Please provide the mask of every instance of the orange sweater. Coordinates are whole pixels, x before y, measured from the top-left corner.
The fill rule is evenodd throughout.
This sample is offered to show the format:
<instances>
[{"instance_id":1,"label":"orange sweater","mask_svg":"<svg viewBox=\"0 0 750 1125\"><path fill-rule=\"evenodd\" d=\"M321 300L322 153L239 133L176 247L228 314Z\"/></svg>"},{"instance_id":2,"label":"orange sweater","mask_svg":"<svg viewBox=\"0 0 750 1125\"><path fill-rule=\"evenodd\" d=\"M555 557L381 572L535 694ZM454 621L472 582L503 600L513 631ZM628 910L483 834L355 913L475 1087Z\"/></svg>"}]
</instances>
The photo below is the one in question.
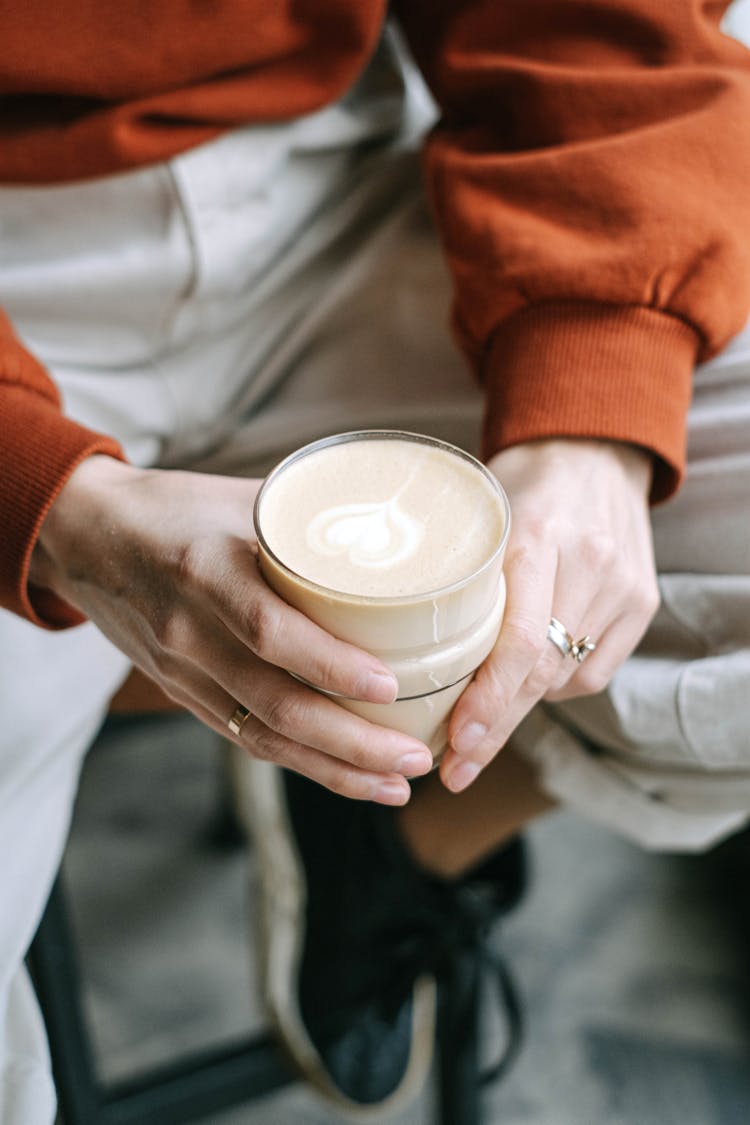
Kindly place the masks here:
<instances>
[{"instance_id":1,"label":"orange sweater","mask_svg":"<svg viewBox=\"0 0 750 1125\"><path fill-rule=\"evenodd\" d=\"M458 336L487 391L486 454L519 441L551 435L595 436L639 443L655 454L655 500L673 493L683 471L686 414L694 362L711 356L744 324L750 303L750 52L718 30L725 3L685 0L399 0L393 5L444 115L425 151L428 186L455 284L454 321ZM5 6L0 52L0 183L50 182L102 175L163 159L243 122L274 121L321 107L351 86L374 48L385 14L385 0L219 0L201 6L186 0L51 3L45 0ZM76 463L93 451L119 452L109 437L90 433L60 414L57 392L41 365L21 347L3 318L0 337L0 604L42 623L67 623L58 605L26 591L28 560L44 514Z\"/></svg>"}]
</instances>

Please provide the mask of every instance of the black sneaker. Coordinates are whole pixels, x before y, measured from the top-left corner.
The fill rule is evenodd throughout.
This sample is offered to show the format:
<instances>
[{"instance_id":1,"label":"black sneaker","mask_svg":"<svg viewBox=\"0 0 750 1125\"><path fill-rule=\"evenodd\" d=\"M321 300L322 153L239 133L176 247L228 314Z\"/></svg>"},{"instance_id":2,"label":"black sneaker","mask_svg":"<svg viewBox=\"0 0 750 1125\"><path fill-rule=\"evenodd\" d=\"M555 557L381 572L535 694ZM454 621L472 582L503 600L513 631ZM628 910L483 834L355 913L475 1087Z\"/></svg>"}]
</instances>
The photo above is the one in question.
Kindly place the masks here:
<instances>
[{"instance_id":1,"label":"black sneaker","mask_svg":"<svg viewBox=\"0 0 750 1125\"><path fill-rule=\"evenodd\" d=\"M339 797L315 783L266 763L250 760L245 775L252 831L261 862L261 958L267 1006L281 1041L302 1075L340 1110L356 1117L376 1108L379 1113L399 1110L418 1094L430 1069L436 1033L437 981L461 950L476 950L494 921L518 902L525 882L522 843L517 839L459 881L443 881L417 867L396 835L393 809ZM503 966L496 965L511 1032L503 1064L516 1047L518 1007Z\"/></svg>"}]
</instances>

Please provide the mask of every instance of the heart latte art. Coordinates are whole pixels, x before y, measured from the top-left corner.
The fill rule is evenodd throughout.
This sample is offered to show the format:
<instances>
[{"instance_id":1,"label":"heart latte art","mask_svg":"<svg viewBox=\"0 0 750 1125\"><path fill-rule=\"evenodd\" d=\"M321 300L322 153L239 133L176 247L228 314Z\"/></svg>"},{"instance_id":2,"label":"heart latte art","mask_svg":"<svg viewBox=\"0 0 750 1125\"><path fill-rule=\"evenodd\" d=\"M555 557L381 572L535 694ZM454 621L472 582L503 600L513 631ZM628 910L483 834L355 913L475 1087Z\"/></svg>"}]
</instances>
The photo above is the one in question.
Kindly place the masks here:
<instances>
[{"instance_id":1,"label":"heart latte art","mask_svg":"<svg viewBox=\"0 0 750 1125\"><path fill-rule=\"evenodd\" d=\"M381 568L399 564L414 556L419 548L425 533L424 522L400 510L398 499L376 503L350 503L323 509L308 524L306 538L311 550L321 555L336 556L345 554L352 566Z\"/></svg>"},{"instance_id":2,"label":"heart latte art","mask_svg":"<svg viewBox=\"0 0 750 1125\"><path fill-rule=\"evenodd\" d=\"M296 575L332 590L369 597L402 597L439 590L470 576L494 554L504 532L504 513L494 486L476 466L444 448L398 439L368 439L323 446L284 467L263 493L259 516L265 540L272 552Z\"/></svg>"}]
</instances>

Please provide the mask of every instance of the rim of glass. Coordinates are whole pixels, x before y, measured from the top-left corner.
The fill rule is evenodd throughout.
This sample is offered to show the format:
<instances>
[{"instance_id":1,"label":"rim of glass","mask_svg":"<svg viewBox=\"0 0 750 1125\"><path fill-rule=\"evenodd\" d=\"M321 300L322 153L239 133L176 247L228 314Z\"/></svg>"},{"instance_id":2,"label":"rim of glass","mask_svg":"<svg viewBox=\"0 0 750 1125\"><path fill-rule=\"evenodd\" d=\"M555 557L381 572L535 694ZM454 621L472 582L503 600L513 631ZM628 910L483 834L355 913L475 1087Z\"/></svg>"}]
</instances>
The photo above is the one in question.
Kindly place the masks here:
<instances>
[{"instance_id":1,"label":"rim of glass","mask_svg":"<svg viewBox=\"0 0 750 1125\"><path fill-rule=\"evenodd\" d=\"M441 439L413 432L390 429L368 429L343 432L310 442L291 453L276 465L265 478L256 496L253 511L253 522L258 542L266 553L281 570L308 589L328 596L335 595L337 600L359 605L404 605L431 600L436 597L458 591L489 569L505 549L510 531L511 513L508 497L499 481L478 459L461 448ZM489 483L499 498L503 510L504 526L498 545L481 566L465 577L450 584L417 594L393 596L365 595L346 592L314 581L300 574L283 561L270 547L262 531L260 523L260 510L264 495L275 481L288 467L313 453L334 445L367 440L404 440L442 449L456 455L476 468Z\"/></svg>"}]
</instances>

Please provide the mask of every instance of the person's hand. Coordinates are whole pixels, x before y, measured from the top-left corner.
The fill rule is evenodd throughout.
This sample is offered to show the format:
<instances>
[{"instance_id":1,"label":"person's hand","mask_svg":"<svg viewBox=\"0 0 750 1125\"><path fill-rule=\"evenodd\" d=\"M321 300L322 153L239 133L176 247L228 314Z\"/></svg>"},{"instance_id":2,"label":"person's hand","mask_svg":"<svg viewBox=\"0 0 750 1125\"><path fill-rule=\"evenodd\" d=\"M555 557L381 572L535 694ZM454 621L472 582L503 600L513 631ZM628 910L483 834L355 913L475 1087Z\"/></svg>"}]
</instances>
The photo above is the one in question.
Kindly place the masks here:
<instances>
[{"instance_id":1,"label":"person's hand","mask_svg":"<svg viewBox=\"0 0 750 1125\"><path fill-rule=\"evenodd\" d=\"M659 603L648 503L651 475L651 455L629 445L591 440L560 439L525 443L497 454L488 464L507 491L512 509L512 527L505 560L507 603L498 643L454 708L450 726L450 748L441 760L440 773L445 786L457 792L469 785L506 742L514 729L538 700L561 700L602 690L642 637ZM577 642L588 635L597 646L582 663L562 654L546 636L551 617L558 619Z\"/></svg>"},{"instance_id":2,"label":"person's hand","mask_svg":"<svg viewBox=\"0 0 750 1125\"><path fill-rule=\"evenodd\" d=\"M394 700L398 686L392 673L374 657L336 639L278 598L264 582L258 569L252 520L253 504L260 482L181 472L136 469L107 457L94 455L75 470L45 519L32 561L31 583L50 589L85 614L173 699L226 737L233 737L226 726L238 703L252 712L235 740L255 755L297 771L346 796L396 805L407 802L410 790L405 777L427 773L433 764L424 744L406 735L371 724L299 682L290 672L325 690L383 704Z\"/></svg>"}]
</instances>

